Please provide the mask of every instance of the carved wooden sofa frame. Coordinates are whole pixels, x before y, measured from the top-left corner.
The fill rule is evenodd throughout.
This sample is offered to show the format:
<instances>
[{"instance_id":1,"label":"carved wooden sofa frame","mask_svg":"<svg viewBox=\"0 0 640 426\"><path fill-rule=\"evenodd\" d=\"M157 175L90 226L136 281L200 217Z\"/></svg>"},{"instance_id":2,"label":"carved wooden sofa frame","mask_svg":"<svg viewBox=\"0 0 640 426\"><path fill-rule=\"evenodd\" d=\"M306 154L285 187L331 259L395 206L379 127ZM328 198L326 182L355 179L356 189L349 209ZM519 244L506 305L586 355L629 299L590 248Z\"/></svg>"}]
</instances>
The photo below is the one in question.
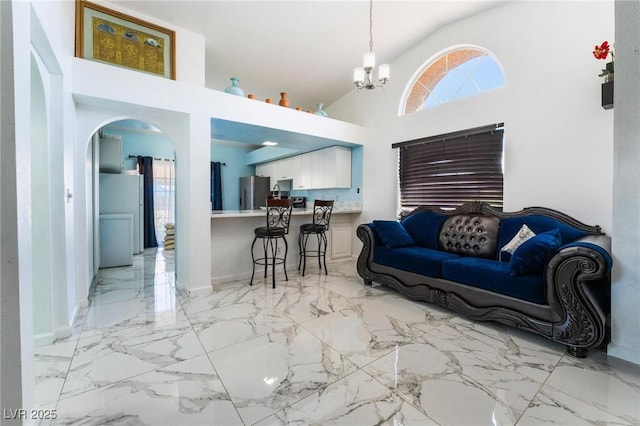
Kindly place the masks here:
<instances>
[{"instance_id":1,"label":"carved wooden sofa frame","mask_svg":"<svg viewBox=\"0 0 640 426\"><path fill-rule=\"evenodd\" d=\"M484 203L472 202L452 211L446 211L436 208L420 207L409 214L415 214L425 210L431 210L442 215L477 214L496 216L500 218L542 215L561 221L587 233L586 237L580 239L578 244L561 248L548 262L545 271L547 304L539 305L482 289L438 278L434 278L374 263L373 255L376 238L369 224L359 225L356 236L364 243L357 262L357 271L368 286L375 282L390 287L411 298L442 306L477 321L492 321L526 330L566 345L571 356L586 357L589 349L600 347L608 342L608 335L606 318L609 312L610 298L610 272L611 268L610 239L601 230L599 226L588 226L558 211L541 207L529 207L517 212L501 212Z\"/></svg>"}]
</instances>

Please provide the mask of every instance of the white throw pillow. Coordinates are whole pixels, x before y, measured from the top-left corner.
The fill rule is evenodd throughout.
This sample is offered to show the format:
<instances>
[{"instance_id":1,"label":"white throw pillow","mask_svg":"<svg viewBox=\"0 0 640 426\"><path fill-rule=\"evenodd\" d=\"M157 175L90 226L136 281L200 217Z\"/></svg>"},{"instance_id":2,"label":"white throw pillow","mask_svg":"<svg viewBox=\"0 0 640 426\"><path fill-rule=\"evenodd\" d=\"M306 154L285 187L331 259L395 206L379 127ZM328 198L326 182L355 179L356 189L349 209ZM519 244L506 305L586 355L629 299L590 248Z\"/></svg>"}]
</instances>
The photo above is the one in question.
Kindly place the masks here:
<instances>
[{"instance_id":1,"label":"white throw pillow","mask_svg":"<svg viewBox=\"0 0 640 426\"><path fill-rule=\"evenodd\" d=\"M499 258L501 261L502 253L505 252L511 254L521 245L526 241L534 237L536 234L528 228L525 223L521 228L512 239L512 240L503 247L500 252Z\"/></svg>"}]
</instances>

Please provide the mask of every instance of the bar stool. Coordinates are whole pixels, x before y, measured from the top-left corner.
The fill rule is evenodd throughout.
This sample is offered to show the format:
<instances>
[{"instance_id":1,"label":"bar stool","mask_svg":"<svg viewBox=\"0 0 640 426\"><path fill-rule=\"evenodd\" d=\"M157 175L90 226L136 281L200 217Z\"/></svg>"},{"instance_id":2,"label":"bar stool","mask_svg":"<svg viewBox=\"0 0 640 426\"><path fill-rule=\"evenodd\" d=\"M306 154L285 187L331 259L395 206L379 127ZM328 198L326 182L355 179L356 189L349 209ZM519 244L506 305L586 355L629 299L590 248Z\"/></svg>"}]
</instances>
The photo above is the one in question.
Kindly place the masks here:
<instances>
[{"instance_id":1,"label":"bar stool","mask_svg":"<svg viewBox=\"0 0 640 426\"><path fill-rule=\"evenodd\" d=\"M283 264L285 278L288 282L288 277L286 271L286 258L288 250L288 244L285 236L288 234L290 220L292 209L292 200L267 199L266 216L267 226L254 229L254 239L251 246L251 252L253 267L250 285L252 285L255 272L255 265L264 265L264 278L267 278L267 267L271 262L272 268L272 283L274 289L275 287L275 274L276 264ZM264 257L256 259L254 255L254 246L259 237L262 241ZM279 238L284 241L285 248L284 257L277 257L278 243ZM267 256L269 247L271 252L271 257Z\"/></svg>"},{"instance_id":2,"label":"bar stool","mask_svg":"<svg viewBox=\"0 0 640 426\"><path fill-rule=\"evenodd\" d=\"M333 200L314 200L313 223L304 224L300 226L300 232L298 240L299 252L300 255L298 269L299 271L302 264L302 276L304 276L306 267L306 261L307 253L318 257L318 263L320 271L322 270L321 257L324 264L325 274L328 274L326 263L326 259L327 241L326 232L329 228L329 225L334 202ZM316 235L318 246L317 250L306 250L307 242L310 235Z\"/></svg>"}]
</instances>

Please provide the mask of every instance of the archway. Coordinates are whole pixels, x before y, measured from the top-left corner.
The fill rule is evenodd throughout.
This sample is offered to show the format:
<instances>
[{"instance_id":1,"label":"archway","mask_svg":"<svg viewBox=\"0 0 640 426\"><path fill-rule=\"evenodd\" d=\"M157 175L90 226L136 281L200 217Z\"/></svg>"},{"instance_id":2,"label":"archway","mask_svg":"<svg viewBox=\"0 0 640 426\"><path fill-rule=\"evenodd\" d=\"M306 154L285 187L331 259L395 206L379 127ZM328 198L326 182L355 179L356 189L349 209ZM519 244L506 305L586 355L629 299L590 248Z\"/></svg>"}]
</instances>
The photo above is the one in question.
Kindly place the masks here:
<instances>
[{"instance_id":1,"label":"archway","mask_svg":"<svg viewBox=\"0 0 640 426\"><path fill-rule=\"evenodd\" d=\"M140 263L143 256L155 255L163 264L163 274L170 270L172 282L175 286L175 214L176 210L175 177L175 150L172 141L156 126L150 122L128 117L110 120L102 125L93 135L87 147L87 160L91 165L90 175L87 179L87 205L93 219L89 222L88 234L93 236L93 256L89 256L94 278L91 284L95 288L98 270ZM114 226L123 214L129 215L133 231L130 242L124 237L115 238L112 231L105 231L105 227ZM153 166L153 180L150 172L144 177L138 164L138 158L147 157ZM123 253L122 244L131 246L131 255Z\"/></svg>"}]
</instances>

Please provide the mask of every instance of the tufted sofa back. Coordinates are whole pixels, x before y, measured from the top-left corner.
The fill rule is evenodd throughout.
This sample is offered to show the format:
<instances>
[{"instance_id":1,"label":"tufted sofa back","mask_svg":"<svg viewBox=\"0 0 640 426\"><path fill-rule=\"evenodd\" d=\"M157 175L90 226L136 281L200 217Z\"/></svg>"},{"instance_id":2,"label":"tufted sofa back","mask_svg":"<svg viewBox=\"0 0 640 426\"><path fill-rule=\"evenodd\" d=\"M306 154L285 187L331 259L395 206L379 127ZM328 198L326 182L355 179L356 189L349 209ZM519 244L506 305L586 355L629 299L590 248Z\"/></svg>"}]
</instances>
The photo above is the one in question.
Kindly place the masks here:
<instances>
[{"instance_id":1,"label":"tufted sofa back","mask_svg":"<svg viewBox=\"0 0 640 426\"><path fill-rule=\"evenodd\" d=\"M495 258L497 247L498 233L500 225L500 218L493 216L464 214L450 216L443 223L439 236L439 248L442 250L464 256L473 256L485 258Z\"/></svg>"}]
</instances>

